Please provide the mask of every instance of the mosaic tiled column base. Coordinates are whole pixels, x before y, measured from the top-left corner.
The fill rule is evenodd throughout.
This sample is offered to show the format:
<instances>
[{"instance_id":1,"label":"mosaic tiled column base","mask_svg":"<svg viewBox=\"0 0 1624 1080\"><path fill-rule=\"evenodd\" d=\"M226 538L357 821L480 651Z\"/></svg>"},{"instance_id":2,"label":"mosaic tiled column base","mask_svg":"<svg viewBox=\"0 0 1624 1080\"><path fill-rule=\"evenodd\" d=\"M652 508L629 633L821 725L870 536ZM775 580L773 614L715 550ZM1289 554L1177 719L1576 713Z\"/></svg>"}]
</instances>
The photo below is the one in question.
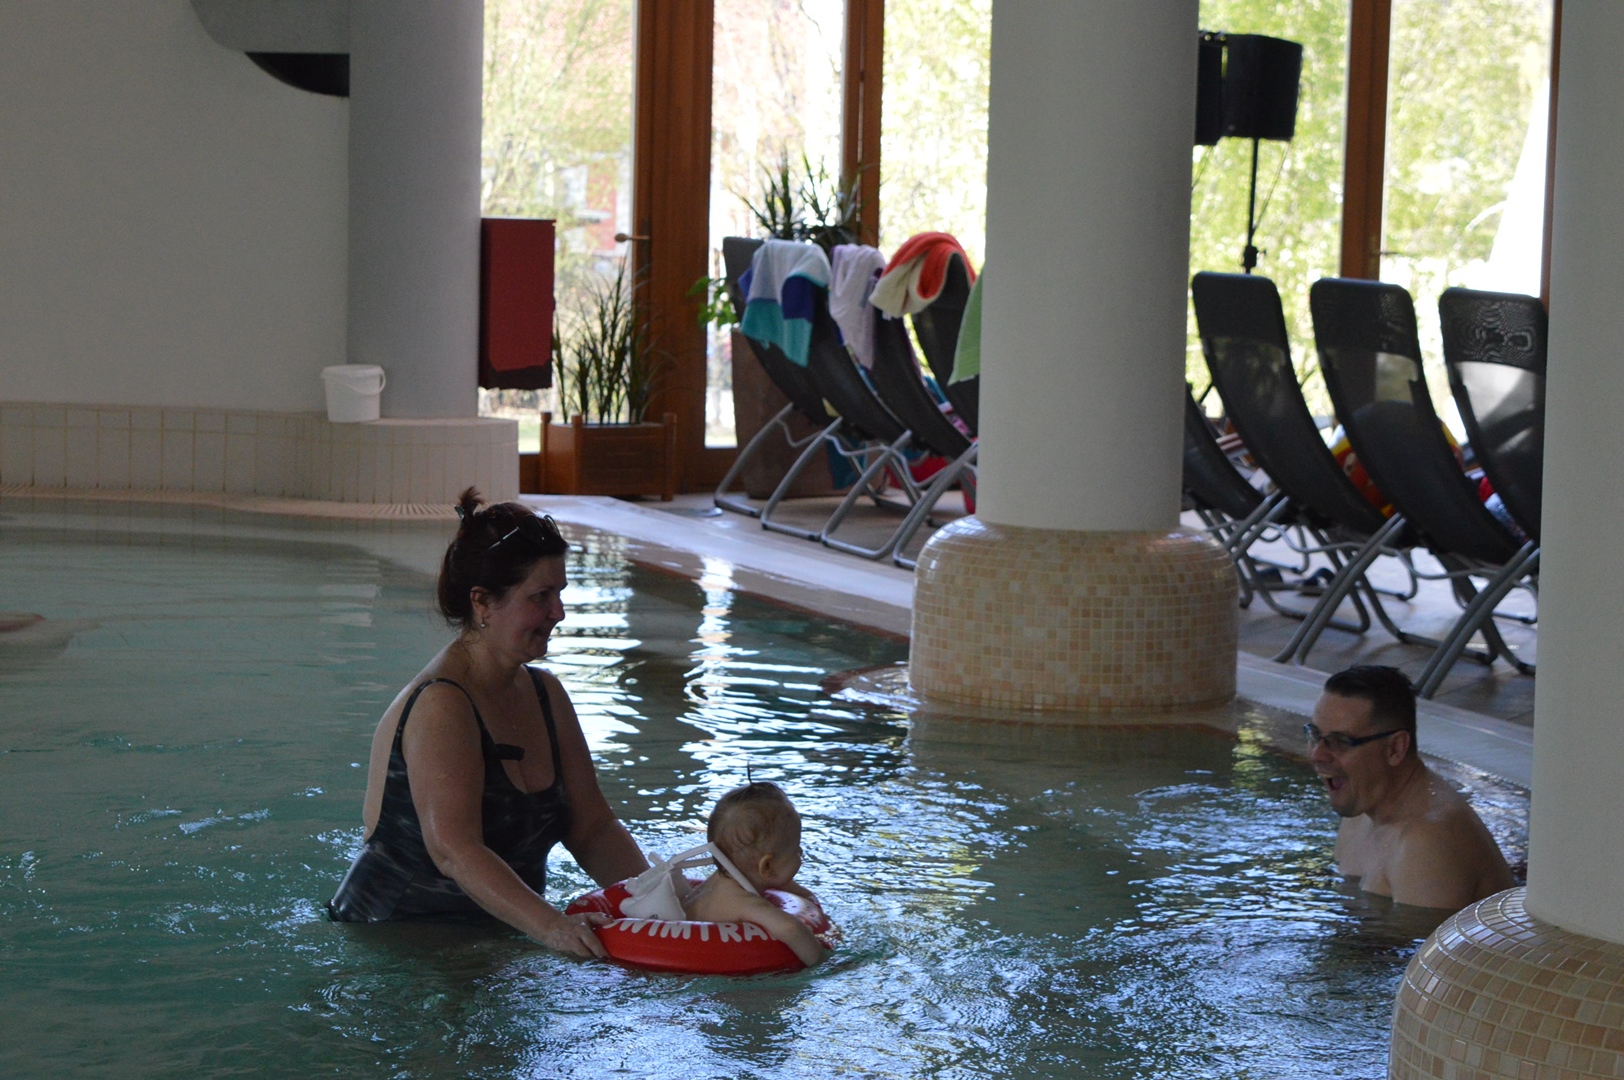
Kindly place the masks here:
<instances>
[{"instance_id":1,"label":"mosaic tiled column base","mask_svg":"<svg viewBox=\"0 0 1624 1080\"><path fill-rule=\"evenodd\" d=\"M910 671L913 690L930 703L1062 714L1155 713L1223 704L1234 696L1236 675L1237 585L1232 562L1222 549L1203 534L1188 532L1093 532L1026 528L986 523L972 516L944 526L927 542L916 569Z\"/></svg>"},{"instance_id":2,"label":"mosaic tiled column base","mask_svg":"<svg viewBox=\"0 0 1624 1080\"><path fill-rule=\"evenodd\" d=\"M1584 936L1539 921L1524 910L1525 889L1517 888L1492 896L1456 914L1439 927L1410 962L1400 988L1393 1024L1389 1070L1390 1080L1510 1080L1588 1080L1592 1078L1624 1078L1624 946Z\"/></svg>"}]
</instances>

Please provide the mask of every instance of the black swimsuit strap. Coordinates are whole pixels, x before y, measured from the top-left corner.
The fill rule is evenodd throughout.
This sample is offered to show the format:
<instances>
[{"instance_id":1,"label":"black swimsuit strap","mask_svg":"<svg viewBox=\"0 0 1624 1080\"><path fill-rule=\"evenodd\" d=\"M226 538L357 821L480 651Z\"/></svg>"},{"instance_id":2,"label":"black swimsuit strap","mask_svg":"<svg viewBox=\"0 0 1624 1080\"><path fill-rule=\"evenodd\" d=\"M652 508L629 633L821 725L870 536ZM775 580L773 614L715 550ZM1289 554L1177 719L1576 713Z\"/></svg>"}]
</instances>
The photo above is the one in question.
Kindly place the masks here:
<instances>
[{"instance_id":1,"label":"black swimsuit strap","mask_svg":"<svg viewBox=\"0 0 1624 1080\"><path fill-rule=\"evenodd\" d=\"M401 741L405 724L412 709L422 692L433 685L443 683L454 687L463 693L468 700L481 735L482 744L493 747L498 746L491 737L484 723L477 706L470 692L460 684L448 678L438 677L426 681L418 685L407 700L397 724L392 747L392 752L397 754L401 752Z\"/></svg>"},{"instance_id":2,"label":"black swimsuit strap","mask_svg":"<svg viewBox=\"0 0 1624 1080\"><path fill-rule=\"evenodd\" d=\"M432 685L443 683L457 688L467 698L474 715L487 756L498 760L522 760L524 751L522 747L496 742L490 735L471 693L459 683L448 678L438 677L419 684L413 691L402 710L392 744L392 755L400 755L403 730L410 712L422 692ZM533 668L527 668L538 697L547 731L554 771L554 786L560 783L562 776L560 747L549 692L539 672Z\"/></svg>"},{"instance_id":3,"label":"black swimsuit strap","mask_svg":"<svg viewBox=\"0 0 1624 1080\"><path fill-rule=\"evenodd\" d=\"M541 705L549 739L552 761L554 768L554 781L555 785L561 782L562 774L560 749L549 692L540 672L534 668L528 668Z\"/></svg>"}]
</instances>

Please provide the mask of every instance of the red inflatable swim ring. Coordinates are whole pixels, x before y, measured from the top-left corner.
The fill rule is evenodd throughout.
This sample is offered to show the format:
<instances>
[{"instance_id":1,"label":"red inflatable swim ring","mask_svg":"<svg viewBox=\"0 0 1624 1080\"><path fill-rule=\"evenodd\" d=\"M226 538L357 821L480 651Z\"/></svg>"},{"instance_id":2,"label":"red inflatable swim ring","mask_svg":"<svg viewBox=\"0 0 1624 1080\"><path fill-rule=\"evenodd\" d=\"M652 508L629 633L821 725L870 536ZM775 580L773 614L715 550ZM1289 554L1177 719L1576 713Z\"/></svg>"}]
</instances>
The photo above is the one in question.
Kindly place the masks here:
<instances>
[{"instance_id":1,"label":"red inflatable swim ring","mask_svg":"<svg viewBox=\"0 0 1624 1080\"><path fill-rule=\"evenodd\" d=\"M620 905L631 895L624 881L579 897L567 907L566 914L597 912L611 916L614 921L594 929L610 957L641 969L678 973L740 975L798 971L805 966L789 946L771 937L762 927L750 922L699 922L622 917ZM803 922L819 938L829 933L833 926L819 908L797 895L770 889L763 892L766 899Z\"/></svg>"}]
</instances>

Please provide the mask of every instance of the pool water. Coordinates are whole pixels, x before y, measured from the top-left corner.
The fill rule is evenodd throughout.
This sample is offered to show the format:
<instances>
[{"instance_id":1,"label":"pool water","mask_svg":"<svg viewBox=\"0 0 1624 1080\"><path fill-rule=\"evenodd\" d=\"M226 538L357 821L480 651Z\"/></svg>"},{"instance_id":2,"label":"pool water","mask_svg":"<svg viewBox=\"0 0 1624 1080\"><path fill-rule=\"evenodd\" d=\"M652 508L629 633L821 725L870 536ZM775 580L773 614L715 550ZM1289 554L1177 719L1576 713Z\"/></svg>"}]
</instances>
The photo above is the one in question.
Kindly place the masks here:
<instances>
[{"instance_id":1,"label":"pool water","mask_svg":"<svg viewBox=\"0 0 1624 1080\"><path fill-rule=\"evenodd\" d=\"M39 612L59 634L0 635L0 1064L6 1077L353 1074L410 1077L627 1075L705 1077L1384 1077L1390 1004L1404 963L1432 922L1349 894L1329 865L1334 824L1306 766L1202 728L1098 729L1045 738L1022 728L914 730L903 716L842 701L823 688L831 674L905 659L906 644L820 621L736 592L721 563L695 582L629 565L614 538L591 536L571 564L570 613L546 662L572 692L611 803L644 847L669 853L693 843L714 798L752 773L785 785L805 816L806 882L844 929L843 948L817 971L747 979L666 977L558 957L499 926L334 926L321 911L359 843L365 755L378 714L449 633L430 611L433 561L446 538L446 525L324 525L172 507L80 507L8 498L0 503L0 609ZM592 885L560 848L554 859L550 898L561 902Z\"/></svg>"}]
</instances>

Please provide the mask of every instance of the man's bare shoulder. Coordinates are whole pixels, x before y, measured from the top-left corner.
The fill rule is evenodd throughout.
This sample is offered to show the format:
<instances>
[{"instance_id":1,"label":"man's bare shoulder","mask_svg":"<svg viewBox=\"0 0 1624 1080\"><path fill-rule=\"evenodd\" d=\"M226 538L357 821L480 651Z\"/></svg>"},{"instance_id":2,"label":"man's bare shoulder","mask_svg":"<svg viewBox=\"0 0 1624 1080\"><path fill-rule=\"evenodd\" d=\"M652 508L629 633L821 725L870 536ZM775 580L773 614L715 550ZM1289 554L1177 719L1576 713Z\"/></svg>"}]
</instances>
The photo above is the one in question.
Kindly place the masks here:
<instances>
[{"instance_id":1,"label":"man's bare shoulder","mask_svg":"<svg viewBox=\"0 0 1624 1080\"><path fill-rule=\"evenodd\" d=\"M1404 823L1387 864L1387 876L1394 902L1423 907L1456 910L1512 884L1510 872L1491 834L1464 796L1434 776L1430 778L1435 786L1425 810Z\"/></svg>"}]
</instances>

